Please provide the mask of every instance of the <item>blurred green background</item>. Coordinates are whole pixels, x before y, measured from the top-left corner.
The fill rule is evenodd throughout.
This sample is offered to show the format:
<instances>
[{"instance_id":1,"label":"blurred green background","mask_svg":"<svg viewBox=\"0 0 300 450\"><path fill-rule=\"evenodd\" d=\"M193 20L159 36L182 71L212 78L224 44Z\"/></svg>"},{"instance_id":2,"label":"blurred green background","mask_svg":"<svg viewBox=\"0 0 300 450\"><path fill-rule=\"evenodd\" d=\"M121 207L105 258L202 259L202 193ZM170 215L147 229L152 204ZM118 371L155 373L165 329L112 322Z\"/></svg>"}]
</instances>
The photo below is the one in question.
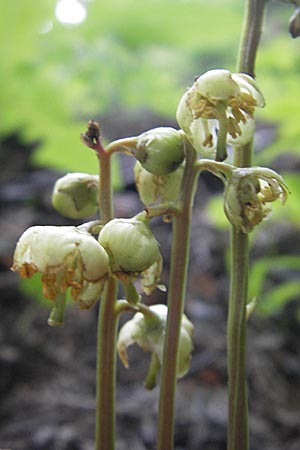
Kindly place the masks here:
<instances>
[{"instance_id":1,"label":"blurred green background","mask_svg":"<svg viewBox=\"0 0 300 450\"><path fill-rule=\"evenodd\" d=\"M0 137L18 132L24 142L40 141L39 149L32 156L34 163L67 170L95 171L95 156L80 145L79 136L89 119L107 116L118 122L129 115L138 117L141 111L158 115L164 120L173 120L179 99L194 77L211 68L223 67L234 71L243 14L244 2L239 0L130 0L41 0L35 3L24 0L1 1L0 28L0 100L1 106ZM291 151L300 153L299 103L300 56L298 39L292 40L288 33L288 22L293 10L292 6L275 1L270 3L257 64L257 78L267 100L267 107L259 113L259 119L267 123L278 125L276 138L259 157L265 163L278 152Z\"/></svg>"},{"instance_id":2,"label":"blurred green background","mask_svg":"<svg viewBox=\"0 0 300 450\"><path fill-rule=\"evenodd\" d=\"M31 165L67 171L97 172L96 156L81 144L79 136L86 128L86 124L91 118L104 121L103 136L117 138L126 137L128 123L136 122L139 132L145 131L145 117L155 118L160 125L174 124L178 101L195 76L213 68L227 68L235 72L236 60L243 17L244 2L239 0L128 0L42 0L35 2L24 0L1 1L0 28L0 141L17 134L20 144L29 145L38 142L37 149L31 155ZM300 39L293 40L288 33L289 19L294 10L292 5L275 0L269 2L261 44L258 54L256 72L258 82L265 95L267 107L257 112L258 128L268 130L257 141L254 165L272 165L279 154L288 159L288 170L284 177L292 193L283 212L281 205L275 205L273 219L282 220L299 230L300 207L297 194L300 190L299 164L300 146ZM261 295L268 268L276 267L299 271L300 255L282 255L275 258L272 252L267 259L258 258L251 271L250 296ZM281 286L281 291L271 291L269 303L264 303L267 312L299 294L300 285L299 278L294 282L289 280ZM222 210L222 196L214 196L207 207L208 216L213 226L226 229L228 225ZM117 165L117 180L123 180ZM299 166L293 170L293 157ZM262 228L269 226L270 220Z\"/></svg>"}]
</instances>

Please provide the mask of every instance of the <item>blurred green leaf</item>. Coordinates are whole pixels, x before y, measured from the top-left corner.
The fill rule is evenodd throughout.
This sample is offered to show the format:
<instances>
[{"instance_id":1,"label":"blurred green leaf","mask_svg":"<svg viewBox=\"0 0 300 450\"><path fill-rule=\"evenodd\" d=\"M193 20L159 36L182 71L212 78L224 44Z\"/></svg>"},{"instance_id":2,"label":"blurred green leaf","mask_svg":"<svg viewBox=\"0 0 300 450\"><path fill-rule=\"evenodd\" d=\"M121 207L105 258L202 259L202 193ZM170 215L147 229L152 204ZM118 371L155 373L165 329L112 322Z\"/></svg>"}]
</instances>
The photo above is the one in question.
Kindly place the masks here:
<instances>
[{"instance_id":1,"label":"blurred green leaf","mask_svg":"<svg viewBox=\"0 0 300 450\"><path fill-rule=\"evenodd\" d=\"M294 299L300 300L300 281L290 281L277 286L273 289L268 291L258 303L255 311L262 315L274 315L282 310L287 303Z\"/></svg>"},{"instance_id":2,"label":"blurred green leaf","mask_svg":"<svg viewBox=\"0 0 300 450\"><path fill-rule=\"evenodd\" d=\"M276 257L272 256L264 258L261 258L252 265L250 270L249 279L249 299L256 297L261 297L265 298L265 294L269 296L269 294L264 292L264 284L267 278L268 274L272 271L276 270L287 271L287 270L294 271L299 271L300 276L300 256L288 255L281 255Z\"/></svg>"}]
</instances>

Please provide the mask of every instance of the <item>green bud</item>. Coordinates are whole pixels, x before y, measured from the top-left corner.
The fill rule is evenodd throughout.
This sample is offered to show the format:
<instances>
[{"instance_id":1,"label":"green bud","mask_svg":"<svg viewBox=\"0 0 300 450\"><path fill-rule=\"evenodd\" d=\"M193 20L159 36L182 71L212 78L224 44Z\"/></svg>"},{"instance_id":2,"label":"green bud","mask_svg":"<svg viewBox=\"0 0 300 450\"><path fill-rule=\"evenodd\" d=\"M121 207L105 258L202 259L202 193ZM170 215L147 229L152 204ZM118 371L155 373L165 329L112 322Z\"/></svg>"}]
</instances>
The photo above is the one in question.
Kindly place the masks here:
<instances>
[{"instance_id":1,"label":"green bud","mask_svg":"<svg viewBox=\"0 0 300 450\"><path fill-rule=\"evenodd\" d=\"M266 168L253 167L233 170L232 175L226 183L226 187L224 195L224 211L229 221L238 229L248 234L255 226L270 215L271 211L270 203L279 198L283 204L287 197L288 191L281 176L272 170Z\"/></svg>"},{"instance_id":2,"label":"green bud","mask_svg":"<svg viewBox=\"0 0 300 450\"><path fill-rule=\"evenodd\" d=\"M178 197L184 170L183 163L173 172L164 176L155 175L145 170L139 161L137 161L134 168L135 181L140 198L144 205L149 205L158 202L167 202L176 201Z\"/></svg>"},{"instance_id":3,"label":"green bud","mask_svg":"<svg viewBox=\"0 0 300 450\"><path fill-rule=\"evenodd\" d=\"M133 274L142 272L150 267L160 256L159 245L149 227L148 221L142 214L129 219L114 219L105 224L101 230L99 236L99 242L105 249L109 255L111 270L122 278L122 274Z\"/></svg>"},{"instance_id":4,"label":"green bud","mask_svg":"<svg viewBox=\"0 0 300 450\"><path fill-rule=\"evenodd\" d=\"M119 355L125 367L129 367L127 352L127 347L135 343L145 350L156 354L160 363L162 365L164 344L166 328L167 315L168 309L166 305L160 304L151 306L145 311L144 309L140 312L136 313L132 319L124 324L119 333L117 347ZM179 342L178 369L178 377L184 376L189 369L191 354L193 346L192 342L193 326L191 322L183 314L180 333Z\"/></svg>"},{"instance_id":5,"label":"green bud","mask_svg":"<svg viewBox=\"0 0 300 450\"><path fill-rule=\"evenodd\" d=\"M98 200L99 178L97 175L92 175L81 173L69 173L56 181L52 196L52 203L55 209L62 215L69 218L76 219L94 215L98 208Z\"/></svg>"},{"instance_id":6,"label":"green bud","mask_svg":"<svg viewBox=\"0 0 300 450\"><path fill-rule=\"evenodd\" d=\"M185 156L185 145L183 136L181 132L171 127L159 127L141 134L137 139L135 154L137 159L148 172L157 175L166 175L176 170L183 161Z\"/></svg>"},{"instance_id":7,"label":"green bud","mask_svg":"<svg viewBox=\"0 0 300 450\"><path fill-rule=\"evenodd\" d=\"M14 255L13 271L19 271L22 278L31 278L34 273L38 272L42 273L43 295L48 299L56 301L58 295L63 293L70 287L73 299L79 302L80 307L89 308L98 300L109 271L109 258L103 247L89 234L79 230L75 227L64 226L60 227L50 226L35 226L26 230L18 241Z\"/></svg>"}]
</instances>

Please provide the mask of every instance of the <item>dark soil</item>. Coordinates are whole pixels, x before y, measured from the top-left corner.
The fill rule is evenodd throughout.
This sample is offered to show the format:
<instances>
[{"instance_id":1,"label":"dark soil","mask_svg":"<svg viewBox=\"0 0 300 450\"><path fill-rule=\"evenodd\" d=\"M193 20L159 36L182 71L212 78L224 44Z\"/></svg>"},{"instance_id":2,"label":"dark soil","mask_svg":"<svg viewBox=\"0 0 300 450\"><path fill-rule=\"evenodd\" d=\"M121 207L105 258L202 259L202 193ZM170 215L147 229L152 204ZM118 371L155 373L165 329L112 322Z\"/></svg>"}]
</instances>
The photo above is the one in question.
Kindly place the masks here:
<instances>
[{"instance_id":1,"label":"dark soil","mask_svg":"<svg viewBox=\"0 0 300 450\"><path fill-rule=\"evenodd\" d=\"M18 275L9 271L16 240L27 227L38 224L70 224L53 211L50 203L51 187L60 174L46 170L33 170L28 163L29 148L23 149L23 164L17 154L20 145L15 137L10 137L16 145L9 147L16 157L10 159L9 174L2 168L0 191L0 270L1 311L0 342L0 450L94 450L95 366L97 307L90 311L79 311L75 308L68 308L64 329L52 329L47 326L48 309L22 290ZM189 373L178 383L175 450L226 450L227 407L226 324L228 285L226 258L228 247L228 232L215 229L207 218L202 202L221 187L207 174L200 182L195 204L186 313L195 325L195 337L193 357ZM299 297L273 317L264 318L254 314L249 321L248 334L248 367L251 450L298 450L300 446L300 346ZM151 392L144 390L143 383L150 357L135 346L129 350L130 370L124 369L118 361L117 412L117 439L116 450L154 450L158 396L158 387ZM258 258L263 255L300 254L300 231L289 224L280 223L263 229L253 247L252 258ZM137 194L130 187L116 196L117 215L129 217L141 209ZM162 244L162 251L165 261L163 280L167 283L169 250L171 241L171 226L156 219L153 223L154 232ZM158 292L145 300L149 303L166 302L166 294ZM268 279L266 284L280 283L288 274L278 272L275 277ZM7 152L7 147L2 144L1 159ZM13 163L14 158L19 163L17 168ZM128 175L127 185L133 180Z\"/></svg>"}]
</instances>

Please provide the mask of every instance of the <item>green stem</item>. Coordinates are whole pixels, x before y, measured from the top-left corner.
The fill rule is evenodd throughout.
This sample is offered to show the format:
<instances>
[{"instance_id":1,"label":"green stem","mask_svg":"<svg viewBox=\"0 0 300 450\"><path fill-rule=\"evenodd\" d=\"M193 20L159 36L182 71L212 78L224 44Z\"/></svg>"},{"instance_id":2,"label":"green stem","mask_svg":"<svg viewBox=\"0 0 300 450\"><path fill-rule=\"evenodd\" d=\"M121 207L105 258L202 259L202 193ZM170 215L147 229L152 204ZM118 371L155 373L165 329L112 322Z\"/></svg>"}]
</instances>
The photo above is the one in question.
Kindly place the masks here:
<instances>
[{"instance_id":1,"label":"green stem","mask_svg":"<svg viewBox=\"0 0 300 450\"><path fill-rule=\"evenodd\" d=\"M128 303L134 306L135 305L140 301L141 297L138 293L133 283L131 282L127 283L123 283L123 287L125 294L126 299Z\"/></svg>"},{"instance_id":2,"label":"green stem","mask_svg":"<svg viewBox=\"0 0 300 450\"><path fill-rule=\"evenodd\" d=\"M149 367L144 384L145 389L150 390L154 389L156 385L156 383L158 372L160 368L160 362L156 354L153 352L151 356L150 366Z\"/></svg>"},{"instance_id":3,"label":"green stem","mask_svg":"<svg viewBox=\"0 0 300 450\"><path fill-rule=\"evenodd\" d=\"M256 55L262 33L264 16L267 0L246 0L245 13L240 45L238 60L238 72L242 72L254 77L255 73L254 67Z\"/></svg>"},{"instance_id":4,"label":"green stem","mask_svg":"<svg viewBox=\"0 0 300 450\"><path fill-rule=\"evenodd\" d=\"M66 305L66 292L57 294L53 308L48 319L48 325L54 327L63 326L64 324L64 316Z\"/></svg>"},{"instance_id":5,"label":"green stem","mask_svg":"<svg viewBox=\"0 0 300 450\"><path fill-rule=\"evenodd\" d=\"M224 161L227 157L227 147L226 143L228 124L228 120L226 114L226 104L224 104L220 102L217 106L218 114L218 119L219 125L218 136L216 154L216 161L220 161L220 162Z\"/></svg>"},{"instance_id":6,"label":"green stem","mask_svg":"<svg viewBox=\"0 0 300 450\"><path fill-rule=\"evenodd\" d=\"M116 344L118 319L119 315L115 313L115 307L117 300L117 281L112 277L108 279L100 304L98 322L97 349L96 388L96 437L95 450L114 450L115 446L115 408L116 386ZM111 176L111 155L104 150L100 141L97 140L96 150L98 154L99 161L100 183L99 195L100 213L101 222L105 223L113 218L113 206Z\"/></svg>"},{"instance_id":7,"label":"green stem","mask_svg":"<svg viewBox=\"0 0 300 450\"><path fill-rule=\"evenodd\" d=\"M111 171L111 155L104 151L98 153L100 170L99 196L100 212L100 219L102 222L104 224L113 218L112 188Z\"/></svg>"},{"instance_id":8,"label":"green stem","mask_svg":"<svg viewBox=\"0 0 300 450\"><path fill-rule=\"evenodd\" d=\"M181 191L181 196L180 200L181 210L173 217L173 231L170 279L168 297L168 313L161 380L159 407L158 428L157 450L173 450L175 407L175 400L177 377L178 353L181 321L184 308L189 251L190 232L191 224L191 214L195 185L197 179L198 171L195 166L196 152L189 146L186 159L186 164Z\"/></svg>"},{"instance_id":9,"label":"green stem","mask_svg":"<svg viewBox=\"0 0 300 450\"><path fill-rule=\"evenodd\" d=\"M246 372L246 326L247 316L246 312L247 298L249 247L249 240L247 235L231 226L231 269L230 292L227 330L229 399L228 408L228 450L249 450L248 406ZM261 34L266 0L246 0L246 5L242 36L238 60L238 71L254 76L255 60ZM253 141L243 146L237 146L234 150L234 166L239 167L247 167L252 165Z\"/></svg>"},{"instance_id":10,"label":"green stem","mask_svg":"<svg viewBox=\"0 0 300 450\"><path fill-rule=\"evenodd\" d=\"M247 385L246 378L246 315L247 293L248 271L248 236L232 227L231 230L231 269L230 292L229 307L227 327L227 350L229 389L228 416L228 450L248 450L249 446L248 415Z\"/></svg>"},{"instance_id":11,"label":"green stem","mask_svg":"<svg viewBox=\"0 0 300 450\"><path fill-rule=\"evenodd\" d=\"M107 283L106 288L102 297L99 311L98 324L97 355L97 383L96 406L96 450L113 450L115 439L115 396L116 390L115 386L116 382L116 343L118 319L119 315L115 314L114 307L116 300L116 281L111 277Z\"/></svg>"},{"instance_id":12,"label":"green stem","mask_svg":"<svg viewBox=\"0 0 300 450\"><path fill-rule=\"evenodd\" d=\"M127 137L129 138L125 138L119 139L110 143L106 148L106 152L110 154L117 152L123 152L128 155L132 156L132 150L136 148L137 137Z\"/></svg>"}]
</instances>

